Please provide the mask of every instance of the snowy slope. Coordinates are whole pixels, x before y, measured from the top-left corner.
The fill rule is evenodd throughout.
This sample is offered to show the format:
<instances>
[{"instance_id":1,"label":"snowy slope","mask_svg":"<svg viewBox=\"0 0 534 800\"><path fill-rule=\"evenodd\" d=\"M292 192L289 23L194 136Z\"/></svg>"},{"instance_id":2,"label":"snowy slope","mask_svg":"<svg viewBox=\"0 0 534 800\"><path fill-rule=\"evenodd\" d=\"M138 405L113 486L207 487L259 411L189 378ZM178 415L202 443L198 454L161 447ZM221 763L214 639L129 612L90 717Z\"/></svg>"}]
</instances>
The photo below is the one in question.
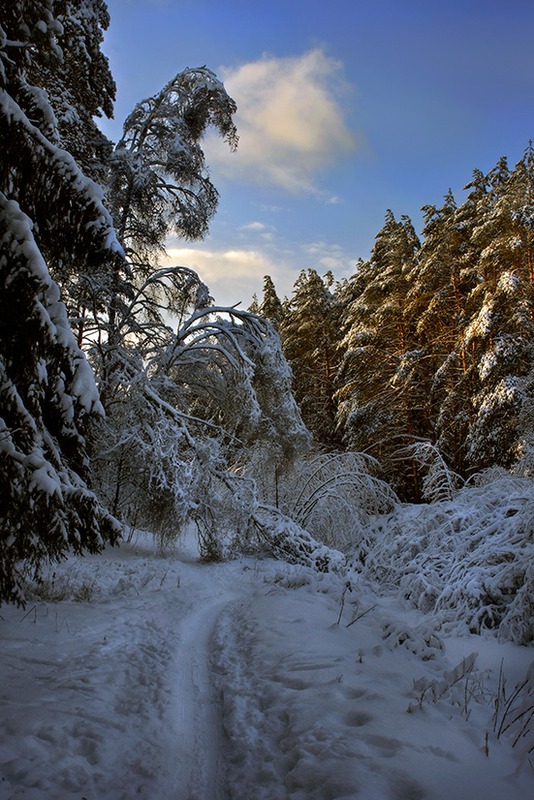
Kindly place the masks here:
<instances>
[{"instance_id":1,"label":"snowy slope","mask_svg":"<svg viewBox=\"0 0 534 800\"><path fill-rule=\"evenodd\" d=\"M36 596L24 611L6 606L0 610L1 658L0 798L7 800L54 798L69 800L262 800L308 800L354 798L365 800L502 800L530 800L534 795L532 736L523 738L514 748L510 732L495 736L493 715L502 661L508 698L534 659L533 649L500 643L490 637L444 635L429 617L355 582L344 593L345 579L335 575L318 575L303 567L246 559L218 565L198 565L191 548L160 556L147 535L98 557L71 559L56 570L55 582L46 587L47 599ZM496 727L505 712L501 704Z\"/></svg>"}]
</instances>

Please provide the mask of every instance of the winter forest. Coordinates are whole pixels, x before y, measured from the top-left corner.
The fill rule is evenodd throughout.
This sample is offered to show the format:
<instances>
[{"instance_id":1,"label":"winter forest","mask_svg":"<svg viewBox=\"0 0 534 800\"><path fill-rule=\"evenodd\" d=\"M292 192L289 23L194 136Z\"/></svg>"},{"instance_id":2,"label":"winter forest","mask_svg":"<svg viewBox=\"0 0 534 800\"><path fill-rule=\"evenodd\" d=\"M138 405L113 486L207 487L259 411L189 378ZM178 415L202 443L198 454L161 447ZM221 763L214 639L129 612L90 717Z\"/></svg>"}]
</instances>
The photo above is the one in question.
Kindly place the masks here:
<instances>
[{"instance_id":1,"label":"winter forest","mask_svg":"<svg viewBox=\"0 0 534 800\"><path fill-rule=\"evenodd\" d=\"M425 228L418 234L409 218L387 211L369 260L356 260L348 281L305 267L288 298L280 298L270 276L248 310L216 305L201 277L186 265L162 266L167 236L201 240L217 210L218 195L205 162L203 135L214 129L232 150L239 146L234 101L208 67L185 69L131 111L117 144L104 137L97 120L113 113L115 83L101 45L110 21L104 0L11 0L0 3L0 704L0 798L235 800L506 798L526 800L534 790L534 146L529 142L515 167L504 156L487 175L474 168L463 203L445 192L442 207L424 206Z\"/></svg>"}]
</instances>

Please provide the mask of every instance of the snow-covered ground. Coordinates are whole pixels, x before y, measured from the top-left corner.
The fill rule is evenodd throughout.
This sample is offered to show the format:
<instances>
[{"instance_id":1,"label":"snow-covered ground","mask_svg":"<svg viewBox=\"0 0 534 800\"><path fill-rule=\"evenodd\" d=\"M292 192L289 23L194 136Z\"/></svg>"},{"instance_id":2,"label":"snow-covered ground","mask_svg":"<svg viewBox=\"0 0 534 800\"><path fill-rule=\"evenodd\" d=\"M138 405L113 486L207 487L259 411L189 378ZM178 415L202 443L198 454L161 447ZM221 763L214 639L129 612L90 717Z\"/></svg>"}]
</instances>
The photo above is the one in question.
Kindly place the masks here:
<instances>
[{"instance_id":1,"label":"snow-covered ground","mask_svg":"<svg viewBox=\"0 0 534 800\"><path fill-rule=\"evenodd\" d=\"M445 633L429 615L403 606L394 595L380 594L356 576L348 589L345 578L275 561L246 558L222 564L198 564L191 541L164 555L158 554L150 536L142 535L97 557L71 558L55 570L55 578L24 609L0 608L0 698L0 799L5 800L130 800L349 800L531 800L534 794L533 734L519 736L519 722L504 730L522 701L529 708L524 689L507 708L515 686L524 680L534 659L534 649L496 641L495 637Z\"/></svg>"}]
</instances>

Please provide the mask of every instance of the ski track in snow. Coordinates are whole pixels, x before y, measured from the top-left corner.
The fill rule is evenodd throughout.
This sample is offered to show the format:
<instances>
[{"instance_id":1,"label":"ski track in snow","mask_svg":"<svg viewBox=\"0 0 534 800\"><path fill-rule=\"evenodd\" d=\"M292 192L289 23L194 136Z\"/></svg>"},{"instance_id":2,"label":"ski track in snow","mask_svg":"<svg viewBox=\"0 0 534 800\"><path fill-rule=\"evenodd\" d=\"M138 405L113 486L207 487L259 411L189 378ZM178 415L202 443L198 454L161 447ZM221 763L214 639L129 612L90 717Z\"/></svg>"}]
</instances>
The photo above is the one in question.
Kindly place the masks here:
<instances>
[{"instance_id":1,"label":"ski track in snow","mask_svg":"<svg viewBox=\"0 0 534 800\"><path fill-rule=\"evenodd\" d=\"M143 559L130 552L128 561L120 561L120 553L130 549L123 546L110 561L86 558L81 586L87 586L86 570L90 564L96 572L95 585L105 580L103 601L86 604L72 602L28 604L29 612L9 607L1 609L2 619L9 624L9 637L2 641L0 700L3 715L0 736L0 799L5 800L52 798L59 800L128 800L135 797L150 800L215 800L217 788L218 718L210 686L208 650L211 632L221 611L243 590L236 569L228 582L224 565L201 565L173 559Z\"/></svg>"},{"instance_id":2,"label":"ski track in snow","mask_svg":"<svg viewBox=\"0 0 534 800\"><path fill-rule=\"evenodd\" d=\"M177 668L177 690L180 697L184 698L181 708L176 757L185 767L183 776L179 776L176 785L176 798L186 798L190 800L215 800L218 793L219 751L219 715L216 700L211 685L208 654L211 633L221 612L229 605L232 594L227 594L224 600L209 603L193 613L188 619L187 628L179 643L181 651Z\"/></svg>"},{"instance_id":3,"label":"ski track in snow","mask_svg":"<svg viewBox=\"0 0 534 800\"><path fill-rule=\"evenodd\" d=\"M220 565L198 565L188 549L161 558L147 536L137 542L88 559L70 559L57 570L56 586L67 596L57 602L36 597L25 610L2 607L0 623L0 800L342 800L529 800L534 796L534 771L525 756L491 734L491 703L502 658L510 688L524 676L534 656L533 649L502 645L489 637L444 635L429 615L403 608L362 584L347 596L338 625L343 578L277 562L243 559ZM469 697L469 720L461 709L468 694L462 682L438 701L419 703L414 680L438 681L474 650L479 654Z\"/></svg>"}]
</instances>

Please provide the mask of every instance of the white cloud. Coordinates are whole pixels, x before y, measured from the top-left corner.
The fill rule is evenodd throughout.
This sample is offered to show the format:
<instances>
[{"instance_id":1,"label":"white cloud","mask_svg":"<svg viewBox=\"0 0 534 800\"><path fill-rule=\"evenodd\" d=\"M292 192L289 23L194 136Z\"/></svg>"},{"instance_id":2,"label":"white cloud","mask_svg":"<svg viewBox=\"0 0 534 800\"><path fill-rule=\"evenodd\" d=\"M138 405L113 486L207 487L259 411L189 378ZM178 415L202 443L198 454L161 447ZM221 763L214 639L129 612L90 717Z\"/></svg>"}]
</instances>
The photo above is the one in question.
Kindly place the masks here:
<instances>
[{"instance_id":1,"label":"white cloud","mask_svg":"<svg viewBox=\"0 0 534 800\"><path fill-rule=\"evenodd\" d=\"M316 269L332 270L336 278L348 277L354 270L354 258L349 256L340 245L320 241L305 244L302 247L303 250L312 261L311 266Z\"/></svg>"},{"instance_id":2,"label":"white cloud","mask_svg":"<svg viewBox=\"0 0 534 800\"><path fill-rule=\"evenodd\" d=\"M221 73L227 90L239 106L236 118L240 140L237 153L229 154L226 146L213 136L206 141L207 162L216 165L228 176L251 182L274 185L293 192L320 193L316 185L316 176L323 169L354 150L357 137L347 128L341 101L347 93L347 87L341 79L342 65L317 48L298 57L286 58L265 57L232 69L222 68Z\"/></svg>"},{"instance_id":3,"label":"white cloud","mask_svg":"<svg viewBox=\"0 0 534 800\"><path fill-rule=\"evenodd\" d=\"M259 221L255 221L250 223L240 226L239 230L242 238L258 237L264 242L273 242L276 231L276 227Z\"/></svg>"},{"instance_id":4,"label":"white cloud","mask_svg":"<svg viewBox=\"0 0 534 800\"><path fill-rule=\"evenodd\" d=\"M241 226L240 229L241 231L262 233L274 229L273 226L263 223L259 221L255 221Z\"/></svg>"},{"instance_id":5,"label":"white cloud","mask_svg":"<svg viewBox=\"0 0 534 800\"><path fill-rule=\"evenodd\" d=\"M254 292L261 300L264 275L271 275L280 298L292 295L293 287L301 269L311 267L322 273L332 270L336 279L347 277L354 272L354 260L338 245L322 241L317 241L286 249L270 245L254 247L207 247L202 245L183 247L168 247L167 265L183 265L195 270L208 287L217 304L230 306L241 302L243 309L249 306Z\"/></svg>"},{"instance_id":6,"label":"white cloud","mask_svg":"<svg viewBox=\"0 0 534 800\"><path fill-rule=\"evenodd\" d=\"M270 259L269 255L259 250L243 248L211 249L200 247L170 247L167 251L169 264L187 266L195 270L208 287L217 304L228 305L242 303L244 308L248 306L254 293L260 293L264 275L276 276L279 272L279 265Z\"/></svg>"}]
</instances>

